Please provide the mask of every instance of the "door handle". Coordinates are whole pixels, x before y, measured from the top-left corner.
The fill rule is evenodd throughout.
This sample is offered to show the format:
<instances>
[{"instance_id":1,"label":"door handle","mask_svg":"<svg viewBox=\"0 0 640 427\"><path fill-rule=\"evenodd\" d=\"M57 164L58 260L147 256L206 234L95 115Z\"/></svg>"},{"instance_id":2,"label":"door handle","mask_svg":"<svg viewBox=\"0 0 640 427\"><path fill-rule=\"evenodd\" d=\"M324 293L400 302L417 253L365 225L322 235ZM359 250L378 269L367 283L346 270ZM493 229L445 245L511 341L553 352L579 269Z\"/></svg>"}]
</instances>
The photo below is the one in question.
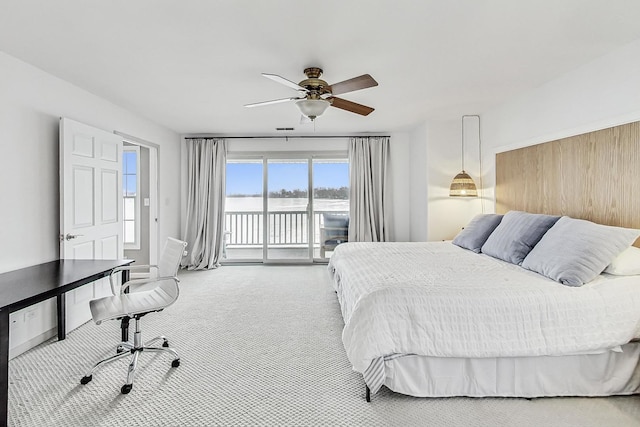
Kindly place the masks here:
<instances>
[{"instance_id":1,"label":"door handle","mask_svg":"<svg viewBox=\"0 0 640 427\"><path fill-rule=\"evenodd\" d=\"M80 234L72 234L68 233L65 235L60 235L60 240L66 240L68 241L74 239L78 237L82 237L84 235Z\"/></svg>"}]
</instances>

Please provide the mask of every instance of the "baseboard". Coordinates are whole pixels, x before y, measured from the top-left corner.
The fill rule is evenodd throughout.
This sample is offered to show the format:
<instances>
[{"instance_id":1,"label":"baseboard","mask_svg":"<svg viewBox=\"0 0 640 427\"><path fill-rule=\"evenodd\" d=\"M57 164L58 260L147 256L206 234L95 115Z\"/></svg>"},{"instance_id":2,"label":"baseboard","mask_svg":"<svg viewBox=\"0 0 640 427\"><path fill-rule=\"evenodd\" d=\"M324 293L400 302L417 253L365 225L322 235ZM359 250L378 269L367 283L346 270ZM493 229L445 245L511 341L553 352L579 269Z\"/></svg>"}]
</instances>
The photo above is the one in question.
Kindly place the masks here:
<instances>
[{"instance_id":1,"label":"baseboard","mask_svg":"<svg viewBox=\"0 0 640 427\"><path fill-rule=\"evenodd\" d=\"M11 359L42 343L57 335L57 327L55 327L21 344L9 349L9 359Z\"/></svg>"}]
</instances>

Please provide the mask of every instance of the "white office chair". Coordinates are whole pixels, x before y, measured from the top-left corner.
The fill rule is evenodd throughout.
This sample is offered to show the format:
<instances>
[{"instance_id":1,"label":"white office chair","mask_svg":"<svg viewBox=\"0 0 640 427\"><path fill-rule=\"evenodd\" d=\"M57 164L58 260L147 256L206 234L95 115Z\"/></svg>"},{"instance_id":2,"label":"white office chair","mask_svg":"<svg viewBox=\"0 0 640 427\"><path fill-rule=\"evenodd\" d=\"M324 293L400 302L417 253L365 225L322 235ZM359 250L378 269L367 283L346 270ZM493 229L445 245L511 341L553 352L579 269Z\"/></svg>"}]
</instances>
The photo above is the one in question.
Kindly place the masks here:
<instances>
[{"instance_id":1,"label":"white office chair","mask_svg":"<svg viewBox=\"0 0 640 427\"><path fill-rule=\"evenodd\" d=\"M92 374L102 365L125 357L130 354L132 358L128 371L126 384L121 387L121 394L127 394L132 390L139 355L144 352L159 352L168 353L173 356L172 367L179 367L180 359L176 351L169 347L167 337L159 336L143 344L141 335L140 318L149 313L160 311L174 303L179 295L179 291L177 273L182 257L186 254L185 249L188 243L172 238L168 238L165 244L161 258L158 266L127 266L114 269L110 277L113 296L105 297L90 301L90 307L94 323L99 324L105 320L120 319L125 320L128 326L128 319L135 318L135 330L133 344L127 341L120 342L116 348L116 354L98 362L93 367L81 380L81 384L88 384L92 379ZM124 270L141 270L150 268L157 271L157 277L151 278L129 280L121 286L119 292L114 280L115 274ZM162 347L149 347L152 343L163 340Z\"/></svg>"}]
</instances>

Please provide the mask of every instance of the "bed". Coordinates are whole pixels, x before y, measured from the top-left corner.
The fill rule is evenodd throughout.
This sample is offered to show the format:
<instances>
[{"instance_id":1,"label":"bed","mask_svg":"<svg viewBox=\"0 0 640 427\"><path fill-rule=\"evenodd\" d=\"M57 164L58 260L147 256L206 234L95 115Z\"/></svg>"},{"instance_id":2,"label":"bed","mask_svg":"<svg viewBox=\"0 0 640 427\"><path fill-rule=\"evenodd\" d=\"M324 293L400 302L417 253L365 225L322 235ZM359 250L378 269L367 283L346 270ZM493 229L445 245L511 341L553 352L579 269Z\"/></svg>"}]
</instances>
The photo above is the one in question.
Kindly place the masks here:
<instances>
[{"instance_id":1,"label":"bed","mask_svg":"<svg viewBox=\"0 0 640 427\"><path fill-rule=\"evenodd\" d=\"M640 336L640 276L618 277L604 274L582 287L569 287L507 262L463 249L448 242L421 243L351 243L340 245L332 256L329 267L344 319L343 342L353 369L362 374L368 389L375 394L383 384L394 391L415 396L507 396L520 397L631 394L640 391L640 372L636 372L640 348L633 340Z\"/></svg>"},{"instance_id":2,"label":"bed","mask_svg":"<svg viewBox=\"0 0 640 427\"><path fill-rule=\"evenodd\" d=\"M470 249L448 242L398 243L348 242L337 247L328 265L345 324L342 339L352 368L363 375L367 400L383 386L397 392L414 396L497 396L514 397L626 395L640 393L640 274L610 274L602 270L636 240L628 237L608 254L607 263L591 266L596 273L576 279L562 276L566 258L573 256L581 262L579 251L583 223L640 229L640 198L634 196L638 182L634 172L640 159L640 123L634 123L496 155L496 211L502 214L523 211L537 215L552 214L558 218L528 245L526 253L516 260L476 248ZM579 224L578 229L557 231L567 218ZM581 187L568 177L585 170L597 172L581 176ZM594 236L589 244L598 250L606 236ZM563 254L565 245L578 247L576 254Z\"/></svg>"}]
</instances>

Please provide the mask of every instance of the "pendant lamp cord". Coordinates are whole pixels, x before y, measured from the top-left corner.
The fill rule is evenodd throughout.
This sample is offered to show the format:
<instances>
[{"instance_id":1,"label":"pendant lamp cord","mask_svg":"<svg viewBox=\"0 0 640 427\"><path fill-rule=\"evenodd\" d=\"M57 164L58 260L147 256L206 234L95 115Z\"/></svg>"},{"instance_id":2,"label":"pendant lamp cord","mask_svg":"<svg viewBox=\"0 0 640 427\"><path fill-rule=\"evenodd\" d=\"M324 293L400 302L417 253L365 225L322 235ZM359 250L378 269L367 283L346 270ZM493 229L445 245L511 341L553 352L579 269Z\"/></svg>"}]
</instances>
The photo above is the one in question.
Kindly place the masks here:
<instances>
[{"instance_id":1,"label":"pendant lamp cord","mask_svg":"<svg viewBox=\"0 0 640 427\"><path fill-rule=\"evenodd\" d=\"M464 172L464 117L476 117L478 120L478 142L479 164L479 182L480 186L479 191L481 207L481 213L485 214L484 203L484 195L483 178L482 155L481 134L480 119L480 115L462 115L462 142L461 146L462 150L462 169Z\"/></svg>"},{"instance_id":2,"label":"pendant lamp cord","mask_svg":"<svg viewBox=\"0 0 640 427\"><path fill-rule=\"evenodd\" d=\"M483 159L482 152L481 137L480 120L480 116L476 116L478 117L478 139L479 161L479 177L480 189L481 213L483 214L485 213L484 204L484 198L483 175L483 170L482 163Z\"/></svg>"},{"instance_id":3,"label":"pendant lamp cord","mask_svg":"<svg viewBox=\"0 0 640 427\"><path fill-rule=\"evenodd\" d=\"M462 169L463 173L464 171L464 118L468 116L463 115L461 120L462 120L461 128L462 130L461 149Z\"/></svg>"}]
</instances>

